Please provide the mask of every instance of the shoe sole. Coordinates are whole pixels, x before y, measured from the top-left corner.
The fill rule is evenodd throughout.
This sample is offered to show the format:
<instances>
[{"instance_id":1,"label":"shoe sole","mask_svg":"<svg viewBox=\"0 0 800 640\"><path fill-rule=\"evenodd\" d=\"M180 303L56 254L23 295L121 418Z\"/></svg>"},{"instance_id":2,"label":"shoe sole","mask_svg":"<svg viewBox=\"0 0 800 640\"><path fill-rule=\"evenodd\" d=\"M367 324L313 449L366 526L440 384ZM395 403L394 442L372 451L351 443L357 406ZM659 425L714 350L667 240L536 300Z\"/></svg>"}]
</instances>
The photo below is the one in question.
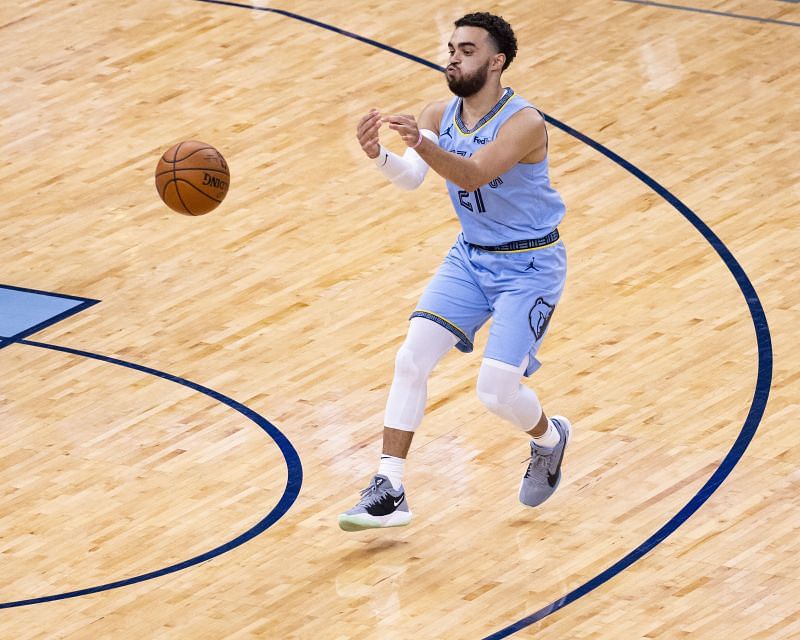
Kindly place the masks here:
<instances>
[{"instance_id":1,"label":"shoe sole","mask_svg":"<svg viewBox=\"0 0 800 640\"><path fill-rule=\"evenodd\" d=\"M350 532L370 529L396 527L408 525L412 516L411 512L396 512L387 516L371 516L367 514L349 515L341 514L338 521L340 529Z\"/></svg>"}]
</instances>

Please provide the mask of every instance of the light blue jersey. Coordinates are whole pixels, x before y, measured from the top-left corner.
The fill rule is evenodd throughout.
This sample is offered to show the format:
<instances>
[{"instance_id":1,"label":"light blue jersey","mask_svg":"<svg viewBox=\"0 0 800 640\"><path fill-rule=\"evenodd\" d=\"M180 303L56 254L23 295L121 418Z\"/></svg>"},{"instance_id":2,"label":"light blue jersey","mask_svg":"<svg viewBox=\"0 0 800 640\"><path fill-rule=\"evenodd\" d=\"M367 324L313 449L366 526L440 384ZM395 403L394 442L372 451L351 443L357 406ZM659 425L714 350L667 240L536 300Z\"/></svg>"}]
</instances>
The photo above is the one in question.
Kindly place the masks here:
<instances>
[{"instance_id":1,"label":"light blue jersey","mask_svg":"<svg viewBox=\"0 0 800 640\"><path fill-rule=\"evenodd\" d=\"M542 237L553 231L564 217L565 206L557 191L551 187L548 172L548 160L546 156L541 162L533 164L518 163L505 173L473 192L468 192L447 180L447 189L462 226L464 238L468 243L479 245L501 245L509 242ZM456 97L447 105L441 121L438 143L441 148L464 157L469 157L496 138L500 128L506 121L520 110L535 107L515 94L511 88L506 88L503 97L472 129L467 129L461 118L462 99Z\"/></svg>"},{"instance_id":2,"label":"light blue jersey","mask_svg":"<svg viewBox=\"0 0 800 640\"><path fill-rule=\"evenodd\" d=\"M464 191L448 181L447 186L463 231L426 289L411 317L421 317L441 325L458 338L457 348L464 352L472 352L476 332L492 317L492 322L484 356L516 367L528 359L524 375L530 375L540 366L536 356L564 288L567 265L565 248L556 228L565 213L564 203L549 183L547 158L537 164L519 164L473 192ZM503 97L469 132L461 119L461 99L456 98L447 105L440 127L439 146L447 150L467 157L495 139L501 125L519 110L533 107L507 88Z\"/></svg>"}]
</instances>

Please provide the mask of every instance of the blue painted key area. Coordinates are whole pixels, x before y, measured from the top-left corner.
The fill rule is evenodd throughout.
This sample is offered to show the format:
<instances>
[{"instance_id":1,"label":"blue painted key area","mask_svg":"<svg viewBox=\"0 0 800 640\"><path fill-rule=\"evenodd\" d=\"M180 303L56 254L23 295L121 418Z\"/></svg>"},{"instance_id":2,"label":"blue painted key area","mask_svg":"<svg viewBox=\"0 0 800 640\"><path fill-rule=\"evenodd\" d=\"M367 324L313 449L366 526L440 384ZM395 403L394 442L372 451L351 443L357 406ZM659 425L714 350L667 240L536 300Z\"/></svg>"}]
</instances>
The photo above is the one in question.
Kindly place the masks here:
<instances>
[{"instance_id":1,"label":"blue painted key area","mask_svg":"<svg viewBox=\"0 0 800 640\"><path fill-rule=\"evenodd\" d=\"M4 285L0 285L0 348L43 329L99 302L89 299Z\"/></svg>"}]
</instances>

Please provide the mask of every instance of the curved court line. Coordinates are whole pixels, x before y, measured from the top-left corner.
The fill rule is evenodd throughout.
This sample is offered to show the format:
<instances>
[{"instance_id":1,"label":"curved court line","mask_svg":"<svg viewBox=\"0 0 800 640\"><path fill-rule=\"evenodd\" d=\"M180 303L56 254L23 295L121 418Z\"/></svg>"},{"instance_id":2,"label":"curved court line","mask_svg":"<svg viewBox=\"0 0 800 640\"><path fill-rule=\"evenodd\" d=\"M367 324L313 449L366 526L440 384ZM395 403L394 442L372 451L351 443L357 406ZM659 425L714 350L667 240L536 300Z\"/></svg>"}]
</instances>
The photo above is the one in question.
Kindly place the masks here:
<instances>
[{"instance_id":1,"label":"curved court line","mask_svg":"<svg viewBox=\"0 0 800 640\"><path fill-rule=\"evenodd\" d=\"M232 540L192 558L167 567L136 576L97 586L51 595L9 602L0 603L0 609L15 607L81 596L130 585L176 572L209 560L241 545L264 531L280 519L292 505L298 496L302 482L302 466L298 453L285 435L266 419L241 403L207 387L173 375L144 366L111 357L70 348L23 339L17 343L89 358L129 368L174 382L204 394L237 411L258 425L277 444L285 459L287 467L287 482L283 494L277 504L264 518L251 528Z\"/></svg>"},{"instance_id":2,"label":"curved court line","mask_svg":"<svg viewBox=\"0 0 800 640\"><path fill-rule=\"evenodd\" d=\"M408 59L438 71L444 71L440 66L424 59L391 46L313 19L294 13L280 9L256 6L224 0L194 0L200 2L227 6L277 14L310 24L359 41Z\"/></svg>"},{"instance_id":3,"label":"curved court line","mask_svg":"<svg viewBox=\"0 0 800 640\"><path fill-rule=\"evenodd\" d=\"M651 0L619 0L619 1L660 8L705 14L751 21L797 27L800 27L800 22L795 22L770 18L765 18L754 16L701 8L682 5L677 5L658 2Z\"/></svg>"},{"instance_id":4,"label":"curved court line","mask_svg":"<svg viewBox=\"0 0 800 640\"><path fill-rule=\"evenodd\" d=\"M755 434L765 411L771 386L773 357L770 333L765 313L752 283L739 263L719 237L688 207L664 187L642 171L602 145L553 118L547 117L548 121L601 153L636 177L662 197L692 224L709 243L726 265L735 279L746 301L754 327L758 349L758 374L752 402L747 416L740 432L729 451L713 474L689 502L652 536L609 568L561 598L493 634L487 636L482 640L494 640L506 637L540 620L590 592L615 576L641 558L663 541L692 516L711 496L727 477L742 457Z\"/></svg>"},{"instance_id":5,"label":"curved court line","mask_svg":"<svg viewBox=\"0 0 800 640\"><path fill-rule=\"evenodd\" d=\"M754 325L758 349L758 375L752 403L743 427L728 453L713 474L698 492L684 507L653 535L616 563L594 578L538 611L488 636L482 640L504 638L540 620L590 592L634 563L663 541L697 511L722 483L741 458L755 434L764 412L771 387L772 371L772 353L771 338L765 313L754 287L741 266L730 251L718 237L695 213L668 190L645 173L598 142L545 114L547 122L595 149L640 180L668 202L696 228L717 253L731 272L744 296ZM260 7L221 0L196 0L196 1L275 13L320 27L396 54L441 72L445 71L441 66L395 48L324 23L283 10Z\"/></svg>"},{"instance_id":6,"label":"curved court line","mask_svg":"<svg viewBox=\"0 0 800 640\"><path fill-rule=\"evenodd\" d=\"M769 329L765 313L754 287L741 266L730 251L713 231L688 207L669 191L645 173L604 146L546 114L547 122L595 149L637 178L663 198L691 223L709 243L726 265L735 279L747 303L754 326L758 348L758 374L753 398L748 415L739 434L728 453L710 478L688 503L654 534L616 563L584 584L543 608L484 638L484 640L503 638L531 625L595 589L640 559L674 532L705 503L731 472L743 455L754 435L763 416L771 387L773 354ZM276 13L308 23L383 49L442 72L442 67L411 54L315 20L282 10L259 7L220 0L195 0L197 1Z\"/></svg>"}]
</instances>

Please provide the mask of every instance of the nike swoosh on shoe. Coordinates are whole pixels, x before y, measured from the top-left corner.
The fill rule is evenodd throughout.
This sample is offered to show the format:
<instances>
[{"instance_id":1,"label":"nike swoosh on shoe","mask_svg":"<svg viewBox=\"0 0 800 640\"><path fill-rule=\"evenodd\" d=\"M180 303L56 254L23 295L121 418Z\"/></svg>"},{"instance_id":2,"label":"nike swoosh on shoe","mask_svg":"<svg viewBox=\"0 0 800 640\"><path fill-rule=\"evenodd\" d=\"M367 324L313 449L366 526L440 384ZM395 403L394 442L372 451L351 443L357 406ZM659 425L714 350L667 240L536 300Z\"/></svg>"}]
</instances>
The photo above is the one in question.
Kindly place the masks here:
<instances>
[{"instance_id":1,"label":"nike swoosh on shoe","mask_svg":"<svg viewBox=\"0 0 800 640\"><path fill-rule=\"evenodd\" d=\"M567 442L566 441L566 434L564 434L565 440L564 445L562 448L559 459L557 464L555 473L548 472L548 485L553 488L558 480L560 469L561 463L562 463Z\"/></svg>"}]
</instances>

